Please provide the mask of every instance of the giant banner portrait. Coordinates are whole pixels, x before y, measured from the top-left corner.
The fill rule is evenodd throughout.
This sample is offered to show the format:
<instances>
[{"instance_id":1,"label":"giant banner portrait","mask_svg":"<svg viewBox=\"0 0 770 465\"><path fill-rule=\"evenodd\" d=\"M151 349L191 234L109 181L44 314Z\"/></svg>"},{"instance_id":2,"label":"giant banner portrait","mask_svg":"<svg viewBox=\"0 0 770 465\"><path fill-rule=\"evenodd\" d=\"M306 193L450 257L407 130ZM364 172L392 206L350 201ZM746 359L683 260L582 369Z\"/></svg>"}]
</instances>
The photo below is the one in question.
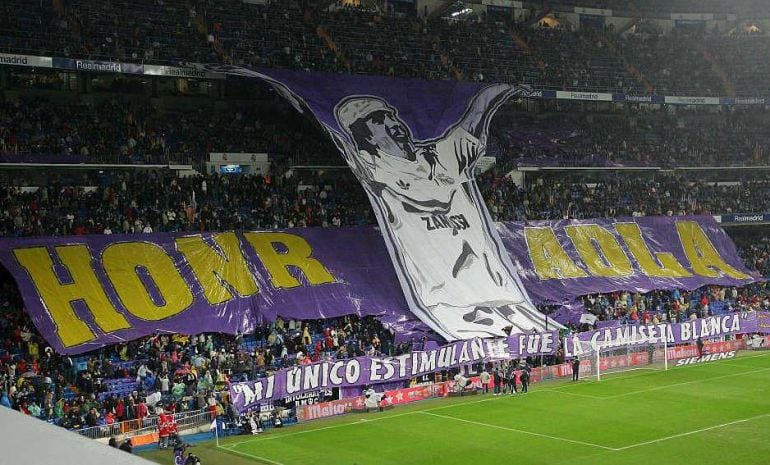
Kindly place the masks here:
<instances>
[{"instance_id":1,"label":"giant banner portrait","mask_svg":"<svg viewBox=\"0 0 770 465\"><path fill-rule=\"evenodd\" d=\"M367 194L377 217L392 262L411 312L445 339L452 340L505 335L507 328L524 331L545 329L545 319L531 302L493 224L473 176L475 165L485 153L490 120L498 108L511 97L528 97L530 89L506 84L487 85L449 81L410 80L364 76L347 76L277 70L257 72L236 67L223 66L212 68L219 72L262 79L268 82L300 111L315 117L335 143Z\"/></svg>"},{"instance_id":2,"label":"giant banner portrait","mask_svg":"<svg viewBox=\"0 0 770 465\"><path fill-rule=\"evenodd\" d=\"M709 284L728 286L741 286L762 280L747 269L737 253L734 243L711 216L694 217L654 217L520 222L505 222L497 225L504 244L519 266L524 285L535 302L560 304L584 295L624 290L643 293L658 289L678 289L691 290Z\"/></svg>"}]
</instances>

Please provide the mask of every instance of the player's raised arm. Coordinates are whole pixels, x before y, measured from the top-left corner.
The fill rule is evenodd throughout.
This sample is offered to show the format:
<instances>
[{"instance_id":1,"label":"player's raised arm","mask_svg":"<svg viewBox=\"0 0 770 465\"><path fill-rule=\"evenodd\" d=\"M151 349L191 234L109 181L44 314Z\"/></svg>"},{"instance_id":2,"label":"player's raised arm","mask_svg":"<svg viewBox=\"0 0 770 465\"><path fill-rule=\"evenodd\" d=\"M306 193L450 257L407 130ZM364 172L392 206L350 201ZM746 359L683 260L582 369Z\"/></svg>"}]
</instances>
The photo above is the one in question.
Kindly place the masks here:
<instances>
[{"instance_id":1,"label":"player's raised arm","mask_svg":"<svg viewBox=\"0 0 770 465\"><path fill-rule=\"evenodd\" d=\"M521 95L528 95L530 91L529 87L515 86L507 84L496 84L482 88L470 103L467 110L462 118L455 127L440 144L439 155L441 161L453 177L458 177L462 180L469 180L472 176L472 169L478 160L485 152L488 133L488 127L492 117L500 106L512 96Z\"/></svg>"},{"instance_id":2,"label":"player's raised arm","mask_svg":"<svg viewBox=\"0 0 770 465\"><path fill-rule=\"evenodd\" d=\"M473 99L470 104L468 109L460 122L459 127L466 131L475 138L479 139L482 145L485 145L489 123L492 117L501 105L510 98L514 96L527 96L532 90L525 86L515 86L508 84L495 84L483 88Z\"/></svg>"}]
</instances>

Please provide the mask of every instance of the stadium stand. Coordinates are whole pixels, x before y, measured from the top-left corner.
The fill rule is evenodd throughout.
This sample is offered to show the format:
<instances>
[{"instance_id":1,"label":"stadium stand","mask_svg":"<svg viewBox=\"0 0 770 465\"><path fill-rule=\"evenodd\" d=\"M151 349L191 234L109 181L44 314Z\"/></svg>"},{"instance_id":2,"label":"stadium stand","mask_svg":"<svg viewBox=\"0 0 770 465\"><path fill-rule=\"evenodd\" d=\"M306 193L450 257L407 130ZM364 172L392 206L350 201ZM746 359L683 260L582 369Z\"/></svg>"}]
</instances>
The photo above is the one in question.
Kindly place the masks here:
<instances>
[{"instance_id":1,"label":"stadium stand","mask_svg":"<svg viewBox=\"0 0 770 465\"><path fill-rule=\"evenodd\" d=\"M374 216L360 188L348 174L328 177L304 174L287 173L266 177L251 175L229 177L216 174L182 179L167 173L152 171L150 175L131 172L95 175L86 181L55 177L47 184L26 189L6 185L0 189L0 232L6 236L107 234L172 231L207 231L316 226L329 227L373 224ZM541 178L521 188L502 170L493 169L481 175L480 183L493 219L500 221L636 216L745 213L767 211L769 182L763 180L734 183L719 183L700 180L698 173L688 176L665 175L633 179L611 176L597 182L564 179L554 182L549 178ZM14 182L30 186L17 178Z\"/></svg>"},{"instance_id":2,"label":"stadium stand","mask_svg":"<svg viewBox=\"0 0 770 465\"><path fill-rule=\"evenodd\" d=\"M62 161L116 163L139 163L156 164L201 162L209 152L267 152L279 154L292 154L306 159L319 151L329 151L328 144L320 137L310 138L306 134L317 134L307 129L307 121L288 111L285 105L260 104L258 113L250 106L233 104L219 109L210 104L191 111L188 106L178 105L163 109L144 99L127 99L116 89L98 102L73 101L60 98L55 102L43 97L33 96L1 100L0 105L0 157L4 153L11 162L16 156L28 161L42 160L47 155L60 156Z\"/></svg>"},{"instance_id":3,"label":"stadium stand","mask_svg":"<svg viewBox=\"0 0 770 465\"><path fill-rule=\"evenodd\" d=\"M350 316L337 319L298 322L279 318L276 322L258 328L254 334L233 336L217 334L187 336L159 335L112 346L89 355L73 357L61 356L50 349L34 328L8 276L3 276L0 294L0 334L3 344L0 350L0 363L3 385L0 391L0 404L71 429L110 425L129 420L143 420L159 408L173 412L204 410L213 407L228 408L227 401L211 397L211 392L225 390L228 382L264 376L266 372L290 366L362 355L395 354L409 351L413 341L403 341L396 345L391 333L376 319Z\"/></svg>"},{"instance_id":4,"label":"stadium stand","mask_svg":"<svg viewBox=\"0 0 770 465\"><path fill-rule=\"evenodd\" d=\"M51 101L43 98L9 98L0 102L0 157L7 161L44 161L54 158L59 161L146 164L189 163L199 167L210 152L262 152L289 157L294 164L340 164L340 159L325 137L305 119L293 114L282 104L260 105L258 110L234 103L219 109L209 101L194 99L201 106L193 112L183 105L160 108L142 100L124 101L118 93L109 92L106 99L97 103ZM494 119L488 153L502 163L571 166L659 166L666 167L767 165L768 161L767 111L763 108L717 112L680 110L676 113L641 111L625 113L574 109L566 114L550 109L534 114L512 108Z\"/></svg>"},{"instance_id":5,"label":"stadium stand","mask_svg":"<svg viewBox=\"0 0 770 465\"><path fill-rule=\"evenodd\" d=\"M765 95L768 86L755 76L762 75L753 57L768 46L764 33L743 34L740 30L731 34L683 27L666 32L646 23L621 36L612 29L585 27L580 29L566 23L536 28L513 22L509 15L491 12L473 21L453 21L346 8L331 13L314 9L312 2L281 2L273 6L254 5L235 0L218 2L144 1L135 2L113 1L97 11L86 2L56 2L41 4L12 0L4 3L3 22L0 26L0 50L7 52L154 63L207 62L427 78L526 83L544 89L689 95Z\"/></svg>"},{"instance_id":6,"label":"stadium stand","mask_svg":"<svg viewBox=\"0 0 770 465\"><path fill-rule=\"evenodd\" d=\"M0 51L151 63L207 62L402 77L524 83L539 89L715 96L767 95L766 64L752 59L769 44L767 36L680 30L663 32L646 23L625 36L603 29L529 26L493 12L474 23L353 9L321 12L303 2L281 2L281 6L255 6L240 1L114 0L97 9L84 0L37 2L6 0L0 8ZM241 83L227 84L217 96L175 88L160 97L137 79L116 79L87 83L98 97L72 96L60 74L14 71L7 74L0 106L0 160L57 161L139 164L189 163L202 172L182 178L167 170L106 170L62 171L43 178L32 173L0 172L0 235L7 237L322 227L373 224L374 216L362 189L348 171L295 169L304 163L341 164L338 154L317 128L262 89L246 102L231 96ZM489 153L497 158L497 166L479 176L480 187L494 220L512 220L770 212L770 180L760 171L737 181L722 182L698 171L628 177L611 174L592 178L532 176L525 187L507 175L514 166L632 166L691 167L767 164L767 109L676 109L625 104L620 108L555 102L533 110L516 101L493 122ZM323 321L276 321L249 335L160 335L113 346L79 358L54 354L33 327L9 275L0 279L0 342L0 404L72 429L147 417L146 398L159 391L163 409L228 411L227 400L210 395L232 380L261 376L268 370L317 360L375 353L396 354L411 350L416 341L398 342L376 319L348 317ZM583 297L583 306L602 320L621 320L626 323L671 321L746 309L770 308L766 284L739 289L715 287L640 295L622 292ZM267 152L273 156L270 175L222 176L201 168L210 152ZM770 243L755 236L739 242L745 262L764 276L770 276ZM590 1L591 7L622 8L625 1ZM664 2L673 12L689 7L686 1ZM720 12L724 2L703 2L700 6Z\"/></svg>"}]
</instances>

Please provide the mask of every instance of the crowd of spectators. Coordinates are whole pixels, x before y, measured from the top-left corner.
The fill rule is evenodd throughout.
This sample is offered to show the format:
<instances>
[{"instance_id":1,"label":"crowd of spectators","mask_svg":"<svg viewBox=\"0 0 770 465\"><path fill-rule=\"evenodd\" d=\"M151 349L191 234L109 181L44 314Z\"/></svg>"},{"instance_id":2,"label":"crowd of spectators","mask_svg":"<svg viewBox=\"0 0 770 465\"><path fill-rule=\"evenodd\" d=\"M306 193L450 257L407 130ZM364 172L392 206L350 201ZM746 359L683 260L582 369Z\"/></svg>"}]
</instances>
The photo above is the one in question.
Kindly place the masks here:
<instances>
[{"instance_id":1,"label":"crowd of spectators","mask_svg":"<svg viewBox=\"0 0 770 465\"><path fill-rule=\"evenodd\" d=\"M55 174L40 186L5 174L0 187L0 235L9 236L133 233L143 232L241 230L315 226L326 227L373 224L374 216L363 191L350 172L342 171L332 174L286 169L273 175L209 175L178 177L167 171L121 171L71 177ZM494 221L504 221L637 216L709 215L765 212L769 210L770 182L761 177L754 181L716 183L700 180L699 175L609 176L593 182L568 178L536 177L529 179L525 187L516 184L503 167L487 171L479 177L480 187Z\"/></svg>"},{"instance_id":2,"label":"crowd of spectators","mask_svg":"<svg viewBox=\"0 0 770 465\"><path fill-rule=\"evenodd\" d=\"M282 174L265 176L257 175L231 176L217 174L180 178L163 171L130 171L117 174L103 173L72 180L53 175L48 183L31 190L13 186L18 180L0 183L0 234L7 236L100 234L267 229L314 226L331 227L371 223L374 216L361 188L352 177L325 177L286 169Z\"/></svg>"},{"instance_id":3,"label":"crowd of spectators","mask_svg":"<svg viewBox=\"0 0 770 465\"><path fill-rule=\"evenodd\" d=\"M3 274L0 286L0 406L9 407L71 429L110 425L127 420L138 420L140 425L160 411L179 412L217 409L227 411L229 404L226 392L230 382L258 378L281 368L318 361L365 355L396 354L409 350L408 343L394 344L393 336L376 318L349 316L334 319L301 321L280 318L268 325L261 326L251 335L200 334L191 336L162 334L110 346L82 356L72 357L55 353L35 329L9 276Z\"/></svg>"},{"instance_id":4,"label":"crowd of spectators","mask_svg":"<svg viewBox=\"0 0 770 465\"><path fill-rule=\"evenodd\" d=\"M770 290L764 282L740 288L716 286L708 286L689 291L685 291L677 289L670 291L659 290L643 294L624 291L605 294L586 295L580 299L585 309L597 316L600 321L617 320L626 324L650 324L683 322L692 319L738 311L763 310L770 308Z\"/></svg>"},{"instance_id":5,"label":"crowd of spectators","mask_svg":"<svg viewBox=\"0 0 770 465\"><path fill-rule=\"evenodd\" d=\"M761 0L739 0L727 3L720 0L647 0L631 4L623 0L559 0L552 3L552 5L567 6L575 6L608 9L615 11L626 12L631 8L636 12L654 13L659 14L672 12L677 13L735 13L745 11L755 11L762 14L770 13L767 3Z\"/></svg>"},{"instance_id":6,"label":"crowd of spectators","mask_svg":"<svg viewBox=\"0 0 770 465\"><path fill-rule=\"evenodd\" d=\"M200 167L211 152L267 153L290 158L296 164L319 164L342 165L343 161L329 140L307 117L297 114L283 102L216 105L204 99L195 101L195 105L154 105L148 100L133 100L114 92L97 102L69 103L65 100L36 97L22 93L22 97L0 99L0 156L24 155L24 161L45 160L46 156L59 157L58 161L155 164L182 163ZM487 153L506 163L571 166L745 166L770 164L768 111L761 107L752 109L682 110L652 109L647 106L626 106L623 111L591 111L565 103L556 103L536 114L525 111L514 104L500 112L492 121Z\"/></svg>"},{"instance_id":7,"label":"crowd of spectators","mask_svg":"<svg viewBox=\"0 0 770 465\"><path fill-rule=\"evenodd\" d=\"M142 59L178 56L171 45L198 37L203 47L181 46L182 53L201 51L187 60L218 61L256 67L288 67L349 73L370 73L409 77L526 83L543 88L647 93L646 79L656 93L711 95L764 95L770 91L764 79L770 65L758 59L768 42L764 34L726 36L712 32L678 30L664 35L648 24L620 37L588 27L574 32L566 27L535 27L493 14L474 21L450 21L351 9L320 11L300 7L298 1L269 6L248 4L237 0L184 2L178 0L110 1L102 11L83 1L53 2L53 6L13 0L0 6L6 14L0 14L0 35L9 50L23 48L15 34L32 41L41 53L131 60L115 42L138 40L136 47L158 44L159 52L138 51ZM23 91L6 93L0 102L0 158L9 154L70 156L73 160L128 163L200 163L211 152L264 152L281 154L303 162L342 163L333 146L307 118L298 115L280 98L217 102L201 97L181 104L116 93L85 98ZM623 105L623 109L589 113L581 103L558 101L536 116L522 112L503 113L493 120L489 154L523 163L593 166L620 164L665 166L768 165L767 110L759 104L752 109L714 107L698 110L650 105ZM53 27L70 32L49 43L37 33ZM156 20L127 25L120 20L144 15ZM645 76L641 79L628 73L629 62ZM109 38L114 47L88 45ZM183 7L182 21L169 13ZM73 43L81 44L74 51L68 48Z\"/></svg>"},{"instance_id":8,"label":"crowd of spectators","mask_svg":"<svg viewBox=\"0 0 770 465\"><path fill-rule=\"evenodd\" d=\"M692 215L710 215L767 211L770 206L766 200L770 183L765 180L739 183L709 183L699 180L697 175L692 177L674 176L640 177L620 176L604 179L598 182L570 181L566 179L538 178L523 188L498 170L490 170L480 177L481 189L493 218L498 221L556 219L583 219L587 218Z\"/></svg>"},{"instance_id":9,"label":"crowd of spectators","mask_svg":"<svg viewBox=\"0 0 770 465\"><path fill-rule=\"evenodd\" d=\"M348 317L321 321L279 320L257 329L254 335L158 335L106 348L82 358L56 355L36 332L9 277L3 277L0 295L0 370L3 386L0 403L71 428L106 425L125 419L144 419L155 406L176 411L229 408L226 395L211 396L232 380L252 379L278 368L330 358L381 353L398 354L410 349L406 344L394 345L393 336L376 319ZM79 181L96 185L94 190L75 186L63 175L53 177L51 183L32 193L6 187L0 193L3 235L80 234L117 232L149 232L153 230L206 230L300 226L333 226L372 222L371 213L363 194L349 175L327 180L316 178L314 183L288 171L281 176L211 176L180 178L158 171L141 174L87 175ZM658 214L703 213L710 208L763 210L769 183L719 187L672 177L649 180L612 181L596 185L536 182L528 189L519 189L498 170L490 170L480 181L496 219L520 219ZM604 319L619 319L629 323L675 321L721 312L769 307L768 294L764 284L741 289L709 287L691 291L658 291L643 295L621 292L583 298L584 308ZM766 241L755 241L741 250L748 263L767 275L770 249ZM174 205L190 204L194 190L197 205L191 213Z\"/></svg>"},{"instance_id":10,"label":"crowd of spectators","mask_svg":"<svg viewBox=\"0 0 770 465\"><path fill-rule=\"evenodd\" d=\"M718 95L733 92L741 96L770 91L762 71L769 65L752 60L768 45L766 37L732 37L701 31L662 34L645 28L620 38L601 30L560 27L531 27L494 14L470 22L377 13L355 9L318 12L289 1L277 7L253 5L239 0L112 0L97 8L84 0L41 2L9 0L0 5L0 43L3 51L95 59L156 62L212 62L436 79L518 82L551 89ZM212 397L232 380L251 379L280 368L325 359L408 351L376 319L351 317L305 322L281 318L249 335L158 335L112 346L80 358L56 355L35 330L9 277L0 276L0 404L72 428L106 425L123 420L146 418L155 406L178 411L228 407L226 396ZM671 175L605 178L596 182L535 177L524 188L505 175L513 163L553 161L566 164L650 164L671 165L768 164L764 151L767 141L765 109L727 112L542 115L507 114L495 119L489 150L501 164L480 176L480 187L495 221L661 215L769 212L770 180L715 184L693 176ZM54 173L41 183L4 173L0 177L0 237L233 230L372 224L375 218L363 191L349 172L298 171L276 157L270 174L233 176L207 173L184 178L159 170ZM282 105L268 110L247 105L164 107L118 97L73 104L28 96L0 101L0 152L108 158L101 161L160 163L205 158L210 152L271 152L309 159L311 155L337 156L328 142ZM690 291L657 291L643 295L624 292L583 297L583 306L602 319L649 322L677 321L724 311L769 307L767 288L762 284L740 289L708 287ZM758 239L739 248L750 267L770 277L770 242Z\"/></svg>"},{"instance_id":11,"label":"crowd of spectators","mask_svg":"<svg viewBox=\"0 0 770 465\"><path fill-rule=\"evenodd\" d=\"M570 104L557 104L555 110L534 115L523 112L502 112L493 119L488 153L502 161L515 161L520 164L574 166L659 166L664 167L769 165L767 149L770 143L766 124L768 113L762 108L748 110L722 109L707 111L687 111L651 110L643 106L627 107L621 112L598 112L570 111Z\"/></svg>"},{"instance_id":12,"label":"crowd of spectators","mask_svg":"<svg viewBox=\"0 0 770 465\"><path fill-rule=\"evenodd\" d=\"M746 262L750 269L755 269L763 276L770 277L770 239L764 236L760 237L753 236L746 241L736 241L739 248L739 253Z\"/></svg>"},{"instance_id":13,"label":"crowd of spectators","mask_svg":"<svg viewBox=\"0 0 770 465\"><path fill-rule=\"evenodd\" d=\"M318 20L332 39L342 58L335 63L335 71L439 79L526 83L536 87L571 90L584 89L614 89L619 92L635 90L638 84L624 69L621 60L607 49L592 30L577 33L560 28L532 28L524 23L515 23L505 16L490 15L478 21L447 21L443 19L425 20L421 18L385 15L352 9L320 13Z\"/></svg>"},{"instance_id":14,"label":"crowd of spectators","mask_svg":"<svg viewBox=\"0 0 770 465\"><path fill-rule=\"evenodd\" d=\"M213 152L275 153L308 158L321 152L330 152L329 143L310 128L308 120L295 113L285 104L229 105L223 109L207 103L203 106L156 106L147 101L135 101L115 93L97 103L88 102L68 103L59 99L55 101L41 97L26 97L0 100L0 153L61 156L65 159L127 164L134 163L160 164L175 163L189 163L197 166Z\"/></svg>"},{"instance_id":15,"label":"crowd of spectators","mask_svg":"<svg viewBox=\"0 0 770 465\"><path fill-rule=\"evenodd\" d=\"M64 57L130 61L184 61L209 62L214 61L216 55L206 41L204 33L197 30L197 13L194 8L187 8L188 2L177 0L147 0L136 2L117 0L101 3L98 8L86 0L66 0L46 2L27 2L23 0L8 0L0 8L0 29L3 40L3 48L29 54L55 55Z\"/></svg>"},{"instance_id":16,"label":"crowd of spectators","mask_svg":"<svg viewBox=\"0 0 770 465\"><path fill-rule=\"evenodd\" d=\"M216 62L256 67L261 66L429 78L525 83L547 89L683 95L729 95L762 96L770 89L762 78L770 65L756 59L768 46L768 38L761 32L742 35L738 22L732 31L680 26L667 33L656 29L653 21L644 21L620 36L610 27L579 26L557 18L542 24L528 20L516 23L510 14L492 12L462 20L353 8L317 11L313 2L283 1L270 5L257 5L239 0L144 0L140 1L112 0L95 9L85 0L56 1L48 3L7 0L0 9L0 41L3 51L107 60L154 62Z\"/></svg>"}]
</instances>

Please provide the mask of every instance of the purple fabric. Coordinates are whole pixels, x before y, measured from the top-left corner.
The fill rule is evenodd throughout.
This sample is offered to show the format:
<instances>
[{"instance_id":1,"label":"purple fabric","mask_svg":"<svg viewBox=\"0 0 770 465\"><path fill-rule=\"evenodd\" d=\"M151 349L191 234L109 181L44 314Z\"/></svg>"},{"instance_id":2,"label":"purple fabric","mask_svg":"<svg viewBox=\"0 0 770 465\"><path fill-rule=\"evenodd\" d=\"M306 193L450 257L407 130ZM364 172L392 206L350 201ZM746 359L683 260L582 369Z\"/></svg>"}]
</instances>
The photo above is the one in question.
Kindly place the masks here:
<instances>
[{"instance_id":1,"label":"purple fabric","mask_svg":"<svg viewBox=\"0 0 770 465\"><path fill-rule=\"evenodd\" d=\"M414 140L425 140L439 137L463 115L470 100L487 84L466 82L395 78L378 76L337 74L322 72L309 72L280 69L260 69L256 71L232 65L205 65L208 70L229 75L260 79L270 84L300 112L310 113L322 123L338 133L342 133L334 115L335 106L345 98L355 96L373 96L387 99L390 105L399 109L399 117L410 127Z\"/></svg>"},{"instance_id":2,"label":"purple fabric","mask_svg":"<svg viewBox=\"0 0 770 465\"><path fill-rule=\"evenodd\" d=\"M572 303L564 304L558 309L547 316L552 319L561 324L566 326L571 325L576 325L580 324L580 319L582 314L586 312L583 304L578 302L574 302Z\"/></svg>"},{"instance_id":3,"label":"purple fabric","mask_svg":"<svg viewBox=\"0 0 770 465\"><path fill-rule=\"evenodd\" d=\"M335 283L312 286L307 284L303 274L294 268L291 272L303 285L289 289L276 289L258 256L241 234L237 233L242 250L260 289L256 296L236 298L219 305L210 305L204 295L198 279L175 245L174 240L183 234L103 235L0 240L0 261L14 276L35 326L58 353L75 354L134 339L157 332L175 332L185 334L196 334L202 332L247 333L253 331L256 324L274 320L276 316L305 319L328 318L350 314L377 315L389 321L416 320L409 313L378 230L368 226L337 229L308 228L285 231L303 237L312 248L312 254L336 279ZM65 348L57 334L55 324L30 276L14 257L14 249L45 246L55 264L59 260L54 246L86 244L91 254L93 269L117 310L125 317L133 327L106 334L101 331L84 305L76 304L78 316L87 323L96 336L91 342ZM177 315L158 321L146 321L130 315L111 286L100 261L101 254L107 246L119 242L141 242L157 244L172 258L194 297L192 305ZM54 267L61 283L71 282L65 267L59 264ZM202 237L210 238L213 234L205 233Z\"/></svg>"},{"instance_id":4,"label":"purple fabric","mask_svg":"<svg viewBox=\"0 0 770 465\"><path fill-rule=\"evenodd\" d=\"M650 344L659 344L666 340L668 345L692 342L696 341L699 337L706 338L737 334L747 334L766 331L760 323L767 320L768 314L764 312L754 312L750 313L736 313L693 320L681 323L650 325L623 325L578 333L564 339L565 356L569 357L575 355L580 356L598 348L608 348L632 346L640 346L644 347Z\"/></svg>"},{"instance_id":5,"label":"purple fabric","mask_svg":"<svg viewBox=\"0 0 770 465\"><path fill-rule=\"evenodd\" d=\"M279 370L274 374L263 379L232 384L230 388L231 401L238 412L253 409L261 403L314 390L397 382L444 370L448 370L483 361L501 359L518 359L542 354L550 355L555 353L558 343L558 335L555 330L544 333L519 335L496 339L475 339L456 342L432 349L388 358L360 357L346 360L322 362Z\"/></svg>"},{"instance_id":6,"label":"purple fabric","mask_svg":"<svg viewBox=\"0 0 770 465\"><path fill-rule=\"evenodd\" d=\"M159 234L0 239L0 261L14 276L35 325L48 342L60 353L75 354L159 332L194 334L202 332L248 333L258 324L273 320L277 316L302 319L327 318L350 314L379 316L399 336L399 341L421 340L427 329L408 309L382 239L377 229L368 226L332 229L310 228L285 231L306 239L312 250L312 255L336 278L334 283L310 286L296 268L290 272L303 284L295 288L276 289L257 254L238 232L241 248L261 291L255 296L233 299L220 305L210 305L189 265L176 249L174 239L182 234ZM93 317L82 303L73 303L77 314L95 334L94 340L65 348L57 333L54 321L30 276L15 258L14 250L32 247L46 247L55 264L54 268L61 283L66 284L70 280L53 247L73 244L86 244L92 258L92 268L117 311L127 319L133 327L105 334L93 321ZM193 303L185 310L171 317L157 321L147 321L130 315L118 298L101 265L101 254L107 246L119 242L141 242L157 244L172 258L194 297ZM519 266L524 285L536 302L561 302L591 293L625 290L645 292L654 289L693 289L707 284L742 285L758 280L753 277L746 279L693 277L678 279L649 278L636 270L633 275L620 278L581 278L540 280L534 271L523 235L525 223L503 223L498 226L507 249ZM674 225L676 218L641 218L635 220L652 252L671 252L682 265L687 265ZM686 218L699 222L724 260L738 270L746 272L731 241L711 218ZM538 223L527 226L552 226L567 254L579 263L576 254L562 228L569 224L597 224L610 227L615 220L593 221Z\"/></svg>"},{"instance_id":7,"label":"purple fabric","mask_svg":"<svg viewBox=\"0 0 770 465\"><path fill-rule=\"evenodd\" d=\"M726 286L743 286L762 279L752 275L745 279L736 279L724 275L714 278L695 275L682 278L668 278L650 277L642 273L624 241L616 231L614 226L619 223L636 223L650 252L670 252L688 271L693 272L686 257L676 227L676 221L694 221L700 226L725 262L740 272L751 275L738 255L734 244L713 217L653 217L577 220L539 221L525 223L519 222L498 223L498 229L506 249L520 265L520 276L532 300L538 304L559 304L587 294L606 293L623 290L642 293L664 289L681 289L690 290L710 284ZM591 224L601 226L615 237L633 266L632 275L620 277L599 277L593 276L564 279L541 279L534 268L528 242L525 237L525 229L547 227L552 229L561 247L575 264L584 271L586 269L565 229L569 226Z\"/></svg>"},{"instance_id":8,"label":"purple fabric","mask_svg":"<svg viewBox=\"0 0 770 465\"><path fill-rule=\"evenodd\" d=\"M376 76L344 75L325 73L311 73L277 69L262 69L260 74L274 85L285 96L297 106L303 107L294 97L295 93L303 100L319 121L338 132L342 132L333 113L335 106L342 100L350 96L370 95L386 98L391 106L399 109L399 116L409 127L415 140L433 139L441 135L461 118L469 102L485 84L451 81L430 81L418 79L401 79ZM230 72L244 72L236 69Z\"/></svg>"},{"instance_id":9,"label":"purple fabric","mask_svg":"<svg viewBox=\"0 0 770 465\"><path fill-rule=\"evenodd\" d=\"M621 321L619 320L601 320L596 322L596 327L599 329L616 327L621 325Z\"/></svg>"},{"instance_id":10,"label":"purple fabric","mask_svg":"<svg viewBox=\"0 0 770 465\"><path fill-rule=\"evenodd\" d=\"M424 337L431 341L436 341L445 342L424 323L417 319L402 321L391 323L394 318L393 316L379 317L385 328L389 330L394 336L394 344L409 343L415 343L423 340ZM399 320L405 317L398 317Z\"/></svg>"},{"instance_id":11,"label":"purple fabric","mask_svg":"<svg viewBox=\"0 0 770 465\"><path fill-rule=\"evenodd\" d=\"M313 115L331 137L369 197L411 312L446 340L505 335L507 325L520 329L538 327L543 318L530 302L505 252L471 173L486 149L489 122L497 110L509 97L529 95L530 88L505 84L490 85L449 81L428 82L423 80L337 75L276 70L252 71L236 67L223 67L217 71L265 80L300 112ZM522 311L508 313L511 305L521 305Z\"/></svg>"}]
</instances>

